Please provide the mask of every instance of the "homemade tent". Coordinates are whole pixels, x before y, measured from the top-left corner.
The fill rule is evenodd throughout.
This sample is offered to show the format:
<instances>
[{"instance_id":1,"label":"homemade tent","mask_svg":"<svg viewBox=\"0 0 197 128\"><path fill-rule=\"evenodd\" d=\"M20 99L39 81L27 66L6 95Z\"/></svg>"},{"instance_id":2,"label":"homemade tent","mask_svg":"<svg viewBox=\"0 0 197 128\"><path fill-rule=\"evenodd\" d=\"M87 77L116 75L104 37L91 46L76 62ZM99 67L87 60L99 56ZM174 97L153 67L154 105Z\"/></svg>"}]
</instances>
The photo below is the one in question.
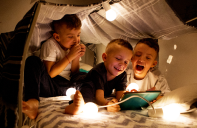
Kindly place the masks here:
<instances>
[{"instance_id":1,"label":"homemade tent","mask_svg":"<svg viewBox=\"0 0 197 128\"><path fill-rule=\"evenodd\" d=\"M23 94L24 68L26 58L30 55L35 55L40 48L41 42L47 40L51 35L50 33L51 29L50 24L52 20L58 20L66 14L77 14L80 18L82 22L81 42L87 45L94 44L101 44L106 45L111 39L118 38L126 39L133 45L135 45L136 41L140 39L149 37L166 40L172 39L182 34L196 32L197 23L195 19L196 15L196 7L195 9L196 1L194 0L189 0L180 2L176 0L140 0L136 1L132 0L110 0L111 7L117 14L117 18L113 21L109 21L105 19L105 11L102 7L102 3L94 3L90 5L84 6L70 5L58 2L54 3L43 1L37 1L34 5L18 24L13 32L1 34L0 45L1 52L0 61L0 106L0 127L22 127L23 116L21 111L21 107ZM176 1L180 4L177 6ZM108 2L107 0L102 2ZM93 50L95 54L97 52Z\"/></svg>"}]
</instances>

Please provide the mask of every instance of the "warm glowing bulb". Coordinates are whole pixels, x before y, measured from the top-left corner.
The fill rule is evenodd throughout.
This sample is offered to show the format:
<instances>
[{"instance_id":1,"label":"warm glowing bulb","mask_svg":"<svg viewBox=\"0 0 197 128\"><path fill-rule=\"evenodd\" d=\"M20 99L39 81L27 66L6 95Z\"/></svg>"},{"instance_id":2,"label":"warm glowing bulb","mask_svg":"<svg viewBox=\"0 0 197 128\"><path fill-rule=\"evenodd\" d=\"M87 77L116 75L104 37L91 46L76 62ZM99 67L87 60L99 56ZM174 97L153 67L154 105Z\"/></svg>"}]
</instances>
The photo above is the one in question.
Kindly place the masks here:
<instances>
[{"instance_id":1,"label":"warm glowing bulb","mask_svg":"<svg viewBox=\"0 0 197 128\"><path fill-rule=\"evenodd\" d=\"M139 86L135 83L131 83L131 85L130 83L126 89L126 91L128 91L131 92L129 91L136 89L134 90L139 91Z\"/></svg>"},{"instance_id":2,"label":"warm glowing bulb","mask_svg":"<svg viewBox=\"0 0 197 128\"><path fill-rule=\"evenodd\" d=\"M73 101L74 98L74 94L76 93L76 89L74 88L69 88L68 90L67 88L66 95L66 96L70 97Z\"/></svg>"},{"instance_id":3,"label":"warm glowing bulb","mask_svg":"<svg viewBox=\"0 0 197 128\"><path fill-rule=\"evenodd\" d=\"M83 112L86 116L90 116L94 115L98 113L98 107L95 103L89 102L85 104L83 108Z\"/></svg>"},{"instance_id":4,"label":"warm glowing bulb","mask_svg":"<svg viewBox=\"0 0 197 128\"><path fill-rule=\"evenodd\" d=\"M172 103L174 104L170 104L166 106L162 107L163 111L163 118L167 120L173 120L177 118L180 114L180 109L178 104Z\"/></svg>"},{"instance_id":5,"label":"warm glowing bulb","mask_svg":"<svg viewBox=\"0 0 197 128\"><path fill-rule=\"evenodd\" d=\"M107 12L106 10L106 18L108 21L112 21L115 20L117 15L116 16L116 12L111 9L110 8Z\"/></svg>"}]
</instances>

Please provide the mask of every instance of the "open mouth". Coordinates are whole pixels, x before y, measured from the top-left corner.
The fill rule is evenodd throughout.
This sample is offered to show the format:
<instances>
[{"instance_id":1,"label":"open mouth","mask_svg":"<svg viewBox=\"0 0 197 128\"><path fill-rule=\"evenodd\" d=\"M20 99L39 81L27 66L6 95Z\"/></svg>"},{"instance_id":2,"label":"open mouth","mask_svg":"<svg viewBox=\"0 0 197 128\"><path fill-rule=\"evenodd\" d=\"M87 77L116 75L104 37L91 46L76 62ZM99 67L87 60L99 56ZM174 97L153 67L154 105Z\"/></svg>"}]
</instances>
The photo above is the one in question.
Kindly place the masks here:
<instances>
[{"instance_id":1,"label":"open mouth","mask_svg":"<svg viewBox=\"0 0 197 128\"><path fill-rule=\"evenodd\" d=\"M137 65L136 68L139 72L140 71L144 69L144 66L140 65Z\"/></svg>"}]
</instances>

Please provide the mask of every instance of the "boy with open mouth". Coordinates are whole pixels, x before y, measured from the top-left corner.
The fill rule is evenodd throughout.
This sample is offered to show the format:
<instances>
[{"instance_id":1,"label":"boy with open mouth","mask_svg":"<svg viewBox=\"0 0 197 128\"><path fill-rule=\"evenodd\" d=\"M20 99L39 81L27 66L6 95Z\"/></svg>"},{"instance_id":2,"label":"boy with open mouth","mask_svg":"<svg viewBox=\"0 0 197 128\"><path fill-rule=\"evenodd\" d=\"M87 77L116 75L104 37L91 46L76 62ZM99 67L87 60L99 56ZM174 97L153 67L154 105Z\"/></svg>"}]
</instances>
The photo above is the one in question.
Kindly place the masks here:
<instances>
[{"instance_id":1,"label":"boy with open mouth","mask_svg":"<svg viewBox=\"0 0 197 128\"><path fill-rule=\"evenodd\" d=\"M145 38L138 41L134 49L134 54L131 60L132 64L132 70L129 69L127 73L127 75L131 75L131 77L128 77L128 83L135 83L139 86L139 90L137 91L157 90L160 90L162 95L163 95L168 92L170 92L170 89L166 80L163 76L163 75L157 73L157 74L150 71L153 68L157 65L157 59L159 51L159 49L158 40L149 38ZM159 96L158 99L160 98Z\"/></svg>"}]
</instances>

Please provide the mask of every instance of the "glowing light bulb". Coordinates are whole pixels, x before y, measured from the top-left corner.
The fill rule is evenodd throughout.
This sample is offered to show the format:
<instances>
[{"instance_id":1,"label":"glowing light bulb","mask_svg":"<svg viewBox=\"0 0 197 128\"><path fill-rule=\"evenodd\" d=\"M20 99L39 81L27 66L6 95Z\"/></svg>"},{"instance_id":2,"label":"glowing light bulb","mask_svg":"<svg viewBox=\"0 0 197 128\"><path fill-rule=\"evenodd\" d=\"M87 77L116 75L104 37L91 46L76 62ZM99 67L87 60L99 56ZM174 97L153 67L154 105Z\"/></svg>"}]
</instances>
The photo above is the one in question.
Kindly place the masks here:
<instances>
[{"instance_id":1,"label":"glowing light bulb","mask_svg":"<svg viewBox=\"0 0 197 128\"><path fill-rule=\"evenodd\" d=\"M173 120L177 118L180 114L180 109L178 104L172 103L174 104L170 104L166 106L162 107L163 111L163 118L167 120Z\"/></svg>"},{"instance_id":2,"label":"glowing light bulb","mask_svg":"<svg viewBox=\"0 0 197 128\"><path fill-rule=\"evenodd\" d=\"M105 8L106 14L106 18L108 21L112 21L116 19L117 16L114 10L112 10L110 4L108 2L104 2L102 3L104 10Z\"/></svg>"},{"instance_id":3,"label":"glowing light bulb","mask_svg":"<svg viewBox=\"0 0 197 128\"><path fill-rule=\"evenodd\" d=\"M126 89L126 91L130 91L129 92L133 90L139 91L139 86L135 83L131 83L131 85L130 83Z\"/></svg>"},{"instance_id":4,"label":"glowing light bulb","mask_svg":"<svg viewBox=\"0 0 197 128\"><path fill-rule=\"evenodd\" d=\"M85 104L83 108L83 114L87 116L92 116L98 113L98 107L95 103L89 102Z\"/></svg>"},{"instance_id":5,"label":"glowing light bulb","mask_svg":"<svg viewBox=\"0 0 197 128\"><path fill-rule=\"evenodd\" d=\"M67 88L66 95L66 96L71 97L69 98L73 100L74 98L74 96L75 92L76 94L76 89L74 88L69 88L68 90Z\"/></svg>"},{"instance_id":6,"label":"glowing light bulb","mask_svg":"<svg viewBox=\"0 0 197 128\"><path fill-rule=\"evenodd\" d=\"M106 18L108 21L112 21L116 19L117 15L116 16L116 12L111 9L107 11L106 12Z\"/></svg>"},{"instance_id":7,"label":"glowing light bulb","mask_svg":"<svg viewBox=\"0 0 197 128\"><path fill-rule=\"evenodd\" d=\"M170 104L161 108L156 108L155 111L152 109L148 109L148 115L152 117L161 117L166 120L173 120L177 119L177 118L180 114L180 106L178 104L172 103L174 104Z\"/></svg>"}]
</instances>

